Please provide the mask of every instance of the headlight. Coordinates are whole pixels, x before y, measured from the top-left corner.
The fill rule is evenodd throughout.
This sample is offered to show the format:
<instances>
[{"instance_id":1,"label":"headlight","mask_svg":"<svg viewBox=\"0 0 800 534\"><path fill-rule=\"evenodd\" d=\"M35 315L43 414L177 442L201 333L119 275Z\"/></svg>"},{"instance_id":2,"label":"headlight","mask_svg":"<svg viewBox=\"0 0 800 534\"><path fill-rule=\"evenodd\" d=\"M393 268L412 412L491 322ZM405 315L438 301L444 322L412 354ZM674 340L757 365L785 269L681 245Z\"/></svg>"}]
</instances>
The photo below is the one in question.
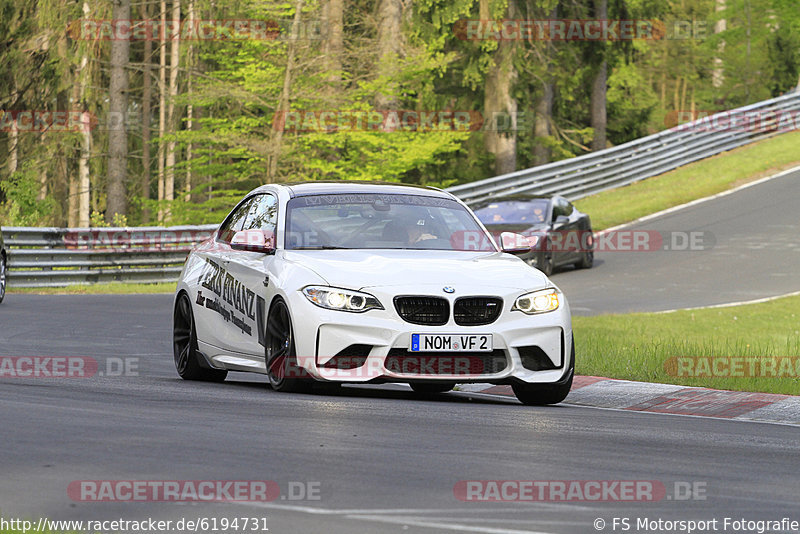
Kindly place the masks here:
<instances>
[{"instance_id":1,"label":"headlight","mask_svg":"<svg viewBox=\"0 0 800 534\"><path fill-rule=\"evenodd\" d=\"M559 301L557 289L552 288L524 294L517 298L511 310L518 310L530 315L534 314L543 313L555 310L559 307Z\"/></svg>"},{"instance_id":2,"label":"headlight","mask_svg":"<svg viewBox=\"0 0 800 534\"><path fill-rule=\"evenodd\" d=\"M356 291L343 289L320 286L307 286L302 291L307 299L316 305L323 308L342 311L354 312L358 313L373 309L383 309L383 307L375 297L369 294Z\"/></svg>"}]
</instances>

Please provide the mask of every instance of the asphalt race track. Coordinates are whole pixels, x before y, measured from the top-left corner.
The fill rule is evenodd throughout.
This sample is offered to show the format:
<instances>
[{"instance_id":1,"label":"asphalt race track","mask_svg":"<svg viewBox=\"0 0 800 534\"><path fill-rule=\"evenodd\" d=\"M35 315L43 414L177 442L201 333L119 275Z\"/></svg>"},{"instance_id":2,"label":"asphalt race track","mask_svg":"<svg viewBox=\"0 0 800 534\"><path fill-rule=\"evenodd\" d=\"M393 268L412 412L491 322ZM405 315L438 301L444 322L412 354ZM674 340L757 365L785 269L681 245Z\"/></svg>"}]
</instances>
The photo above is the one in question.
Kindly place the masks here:
<instances>
[{"instance_id":1,"label":"asphalt race track","mask_svg":"<svg viewBox=\"0 0 800 534\"><path fill-rule=\"evenodd\" d=\"M270 532L518 532L595 533L594 520L603 518L610 533L612 518L685 519L779 519L797 511L797 427L566 406L527 408L513 401L471 399L463 392L420 399L401 386L351 388L313 395L280 394L268 390L260 376L234 374L223 384L189 383L176 377L170 352L170 296L41 296L12 294L0 309L0 356L85 356L97 359L99 374L91 378L51 379L3 378L0 382L0 425L2 436L0 495L3 517L70 519L147 519L264 517ZM290 483L310 483L320 491L318 500L280 500L264 504L113 502L74 502L66 492L70 482L81 480L269 480L277 482L286 498ZM695 484L704 500L641 502L462 502L454 496L454 485L462 480L648 480L663 484L669 497L675 496L675 482ZM120 360L134 365L129 376L98 376L118 369Z\"/></svg>"},{"instance_id":2,"label":"asphalt race track","mask_svg":"<svg viewBox=\"0 0 800 534\"><path fill-rule=\"evenodd\" d=\"M793 173L652 219L625 227L624 231L633 230L657 231L665 238L662 246L650 251L606 251L596 254L594 268L575 271L570 266L554 273L553 280L568 296L573 314L584 315L638 311L655 311L747 301L800 291L800 237L798 233L800 197L800 170ZM684 236L697 231L696 244L709 244L701 250L664 250L663 246L684 246Z\"/></svg>"},{"instance_id":3,"label":"asphalt race track","mask_svg":"<svg viewBox=\"0 0 800 534\"><path fill-rule=\"evenodd\" d=\"M722 533L724 517L762 521L797 516L798 428L793 426L589 408L566 404L540 408L524 407L513 399L491 399L460 392L421 398L404 386L348 387L305 396L270 392L261 376L232 373L223 385L180 381L171 360L171 296L45 296L10 294L0 309L0 356L84 356L97 362L98 372L90 378L0 378L0 509L3 518L108 520L179 519L259 517L270 532L405 532L560 533L624 532L620 519L626 518L635 533L637 520L716 520ZM704 251L602 252L590 271L563 271L554 276L579 314L670 309L768 297L800 289L800 248L796 234L800 173L793 174L633 226L637 229L686 232L702 231L714 236L714 247ZM267 480L277 482L282 496L269 503L80 502L67 492L71 482L83 480ZM461 480L650 481L667 492L657 501L615 502L553 498L546 502L462 502L453 490ZM312 500L299 495L297 488L320 492ZM688 500L686 487L698 490Z\"/></svg>"}]
</instances>

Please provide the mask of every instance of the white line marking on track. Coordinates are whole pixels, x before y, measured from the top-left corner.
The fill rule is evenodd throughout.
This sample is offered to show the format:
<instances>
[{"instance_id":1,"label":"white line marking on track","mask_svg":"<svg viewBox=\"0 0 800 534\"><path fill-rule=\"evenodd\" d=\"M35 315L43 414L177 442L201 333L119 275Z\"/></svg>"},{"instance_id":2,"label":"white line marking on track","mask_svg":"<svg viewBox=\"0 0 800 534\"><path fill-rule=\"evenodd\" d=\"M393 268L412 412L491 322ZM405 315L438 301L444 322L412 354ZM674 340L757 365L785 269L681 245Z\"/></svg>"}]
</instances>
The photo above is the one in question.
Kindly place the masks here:
<instances>
[{"instance_id":1,"label":"white line marking on track","mask_svg":"<svg viewBox=\"0 0 800 534\"><path fill-rule=\"evenodd\" d=\"M800 171L800 165L767 177L762 178L716 194L698 199L651 214L642 217L635 220L602 230L601 232L607 232L616 230L678 211L708 201L723 197L760 184Z\"/></svg>"},{"instance_id":2,"label":"white line marking on track","mask_svg":"<svg viewBox=\"0 0 800 534\"><path fill-rule=\"evenodd\" d=\"M768 176L716 194L698 199L676 206L639 218L635 220L602 230L601 233L605 233L618 230L633 225L663 216L701 203L719 198L736 193L742 190L800 171L800 165L770 176ZM773 296L754 300L688 308L681 308L649 313L670 313L682 310L692 310L727 307L764 302L790 296L800 295L800 291L781 295Z\"/></svg>"},{"instance_id":3,"label":"white line marking on track","mask_svg":"<svg viewBox=\"0 0 800 534\"><path fill-rule=\"evenodd\" d=\"M255 507L299 512L318 515L366 515L383 514L387 515L410 514L455 513L455 514L486 513L488 509L480 508L437 508L377 509L332 509L300 505L285 504L266 502L255 502L234 501L230 504ZM492 508L490 513L521 513L528 512L534 507L552 510L562 510L566 508L590 511L595 508L566 503L530 502L520 502L517 507Z\"/></svg>"},{"instance_id":4,"label":"white line marking on track","mask_svg":"<svg viewBox=\"0 0 800 534\"><path fill-rule=\"evenodd\" d=\"M747 419L742 416L737 416L732 418L728 418L705 415L700 415L636 410L630 410L626 408L621 408L596 406L565 401L562 404L583 408L631 413L654 415L660 415L676 417L684 417L702 419L713 419L719 421L730 421L744 423L750 423L769 424L787 426L797 428L800 423L754 419ZM685 387L690 388L690 386Z\"/></svg>"},{"instance_id":5,"label":"white line marking on track","mask_svg":"<svg viewBox=\"0 0 800 534\"><path fill-rule=\"evenodd\" d=\"M307 506L257 502L235 502L231 504L315 515L329 515L363 521L371 521L465 532L477 532L487 534L553 534L541 531L507 529L487 526L463 524L465 523L483 521L490 522L497 522L502 520L464 517L468 514L476 513L485 516L487 509L482 508L400 509L343 509L339 510ZM489 511L493 514L529 513L534 509L562 510L567 509L593 511L595 508L567 503L524 502L515 507L494 508ZM459 514L458 523L450 523L448 519L419 517L425 514ZM550 521L549 523L562 524L558 521ZM514 523L521 523L515 519Z\"/></svg>"},{"instance_id":6,"label":"white line marking on track","mask_svg":"<svg viewBox=\"0 0 800 534\"><path fill-rule=\"evenodd\" d=\"M720 304L686 308L681 308L659 311L649 313L659 314L672 313L678 311L709 309L733 307L743 305L762 303L771 301L787 297L800 295L800 291L797 291L789 293L768 297L745 301L740 301Z\"/></svg>"},{"instance_id":7,"label":"white line marking on track","mask_svg":"<svg viewBox=\"0 0 800 534\"><path fill-rule=\"evenodd\" d=\"M358 515L349 517L355 519L397 524L439 529L453 530L463 532L475 532L489 534L551 534L542 531L520 530L505 529L501 528L477 526L454 523L442 523L434 521L426 521L405 517L395 518L376 515Z\"/></svg>"}]
</instances>

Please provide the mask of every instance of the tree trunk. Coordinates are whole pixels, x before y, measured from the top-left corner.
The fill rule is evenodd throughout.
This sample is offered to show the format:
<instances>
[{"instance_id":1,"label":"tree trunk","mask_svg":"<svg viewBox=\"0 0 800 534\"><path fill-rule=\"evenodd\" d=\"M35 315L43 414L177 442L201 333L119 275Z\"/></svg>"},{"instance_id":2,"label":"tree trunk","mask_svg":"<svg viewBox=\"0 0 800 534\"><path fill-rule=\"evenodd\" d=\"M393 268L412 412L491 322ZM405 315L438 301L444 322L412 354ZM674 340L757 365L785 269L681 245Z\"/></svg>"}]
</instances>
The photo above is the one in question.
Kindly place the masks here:
<instances>
[{"instance_id":1,"label":"tree trunk","mask_svg":"<svg viewBox=\"0 0 800 534\"><path fill-rule=\"evenodd\" d=\"M667 108L667 77L666 79L668 56L668 50L665 45L663 48L662 64L661 79L661 107L662 111L666 112Z\"/></svg>"},{"instance_id":2,"label":"tree trunk","mask_svg":"<svg viewBox=\"0 0 800 534\"><path fill-rule=\"evenodd\" d=\"M680 91L681 79L679 76L675 81L675 86L673 96L673 110L680 110L680 104L679 97Z\"/></svg>"},{"instance_id":3,"label":"tree trunk","mask_svg":"<svg viewBox=\"0 0 800 534\"><path fill-rule=\"evenodd\" d=\"M679 111L685 111L686 107L686 95L688 82L686 78L681 78L682 84Z\"/></svg>"},{"instance_id":4,"label":"tree trunk","mask_svg":"<svg viewBox=\"0 0 800 534\"><path fill-rule=\"evenodd\" d=\"M77 227L88 228L90 224L91 207L90 188L90 164L92 133L89 120L90 116L88 112L86 101L86 93L89 81L88 53L84 51L81 61L79 75L79 101L82 112L81 143L78 162L78 183L77 192L78 196L77 217ZM88 1L84 0L82 9L84 18L88 18L90 11Z\"/></svg>"},{"instance_id":5,"label":"tree trunk","mask_svg":"<svg viewBox=\"0 0 800 534\"><path fill-rule=\"evenodd\" d=\"M9 130L9 147L8 170L9 174L16 172L18 168L18 153L19 133L15 125Z\"/></svg>"},{"instance_id":6,"label":"tree trunk","mask_svg":"<svg viewBox=\"0 0 800 534\"><path fill-rule=\"evenodd\" d=\"M164 151L165 147L163 138L166 132L166 42L164 29L166 26L166 0L161 0L160 5L161 32L159 36L159 136L157 153L158 183L158 198L159 202L158 219L159 224L164 222L164 208L162 203L165 197L165 182Z\"/></svg>"},{"instance_id":7,"label":"tree trunk","mask_svg":"<svg viewBox=\"0 0 800 534\"><path fill-rule=\"evenodd\" d=\"M534 134L535 138L534 151L534 165L542 165L550 162L552 154L551 148L547 145L544 139L552 135L553 118L552 113L555 95L555 84L552 73L554 58L556 52L552 42L544 42L543 53L547 66L544 79L541 84L542 94L535 105L535 113ZM549 19L554 20L558 19L558 9L556 5L549 14Z\"/></svg>"},{"instance_id":8,"label":"tree trunk","mask_svg":"<svg viewBox=\"0 0 800 534\"><path fill-rule=\"evenodd\" d=\"M606 132L607 126L607 118L606 111L607 75L608 65L605 53L595 74L592 86L591 97L591 125L594 131L591 147L594 151L605 149L607 144ZM595 0L595 18L602 20L607 19L607 0Z\"/></svg>"},{"instance_id":9,"label":"tree trunk","mask_svg":"<svg viewBox=\"0 0 800 534\"><path fill-rule=\"evenodd\" d=\"M402 7L401 0L380 0L378 7L378 30L377 34L378 42L378 75L385 79L385 84L376 96L375 103L378 110L390 110L397 109L399 102L396 84L392 79L396 70L396 66L402 50L401 32L402 14Z\"/></svg>"},{"instance_id":10,"label":"tree trunk","mask_svg":"<svg viewBox=\"0 0 800 534\"><path fill-rule=\"evenodd\" d=\"M78 219L79 215L78 208L79 182L78 175L74 172L69 172L68 181L68 188L67 227L74 228L78 226ZM72 88L71 100L75 109L82 105L81 94L81 67L79 67L75 74L73 81ZM79 153L79 145L74 148L74 152Z\"/></svg>"},{"instance_id":11,"label":"tree trunk","mask_svg":"<svg viewBox=\"0 0 800 534\"><path fill-rule=\"evenodd\" d=\"M180 35L177 31L171 38L169 96L166 121L169 132L173 136L167 143L165 162L165 172L164 197L167 202L174 201L176 150L176 142L174 138L179 126L176 120L176 110L175 101L178 95L178 73L180 65ZM180 0L173 0L173 8L172 19L175 27L179 27L180 21ZM167 207L164 214L166 220L171 217L171 209Z\"/></svg>"},{"instance_id":12,"label":"tree trunk","mask_svg":"<svg viewBox=\"0 0 800 534\"><path fill-rule=\"evenodd\" d=\"M128 75L127 70L129 59L130 41L126 39L116 39L111 42L110 80L109 93L109 115L114 120L119 119L119 124L109 130L108 140L109 144L107 200L106 211L106 222L113 223L116 214L127 216L127 197L126 193L127 171L127 133L124 122L127 109ZM117 20L129 20L131 11L131 0L113 0L112 19Z\"/></svg>"},{"instance_id":13,"label":"tree trunk","mask_svg":"<svg viewBox=\"0 0 800 534\"><path fill-rule=\"evenodd\" d=\"M193 88L192 85L192 79L194 64L194 45L190 44L188 49L186 74L187 80L187 95L188 99L187 110L187 120L186 125L187 131L191 133L193 129L193 105L191 100ZM192 178L192 151L193 147L191 137L186 146L186 161L187 163L185 181L186 202L191 202ZM194 0L189 0L188 5L188 23L190 27L194 27Z\"/></svg>"},{"instance_id":14,"label":"tree trunk","mask_svg":"<svg viewBox=\"0 0 800 534\"><path fill-rule=\"evenodd\" d=\"M15 122L9 132L8 148L9 152L8 161L8 171L9 175L17 171L18 167L18 154L19 132ZM12 86L12 93L11 98L12 106L17 107L19 95L18 94L16 79L12 78L11 82Z\"/></svg>"},{"instance_id":15,"label":"tree trunk","mask_svg":"<svg viewBox=\"0 0 800 534\"><path fill-rule=\"evenodd\" d=\"M323 23L327 32L327 37L324 41L323 50L326 66L325 68L328 73L327 79L334 93L341 81L342 57L344 53L343 32L343 15L344 11L343 0L327 0L324 5L323 9L324 17Z\"/></svg>"},{"instance_id":16,"label":"tree trunk","mask_svg":"<svg viewBox=\"0 0 800 534\"><path fill-rule=\"evenodd\" d=\"M78 227L87 228L90 226L91 207L90 163L92 141L91 130L89 126L90 115L84 111L78 174L79 179L78 190Z\"/></svg>"},{"instance_id":17,"label":"tree trunk","mask_svg":"<svg viewBox=\"0 0 800 534\"><path fill-rule=\"evenodd\" d=\"M41 202L45 200L47 195L47 179L48 181L47 168L44 166L42 166L39 171L39 186L37 194L37 201ZM46 141L46 133L42 133L39 141L40 145L44 145Z\"/></svg>"},{"instance_id":18,"label":"tree trunk","mask_svg":"<svg viewBox=\"0 0 800 534\"><path fill-rule=\"evenodd\" d=\"M152 39L145 39L144 45L142 97L142 174L140 188L140 192L143 202L141 223L145 225L149 224L150 214L147 201L150 197L151 170L150 166L151 160L151 132L150 128L152 115L151 108L152 91L151 84ZM144 3L142 9L143 20L150 20L150 3Z\"/></svg>"},{"instance_id":19,"label":"tree trunk","mask_svg":"<svg viewBox=\"0 0 800 534\"><path fill-rule=\"evenodd\" d=\"M71 154L72 142L64 143L57 143L55 158L55 179L52 185L52 190L57 201L62 206L62 210L59 215L59 219L53 222L58 226L68 226L71 205L70 200L69 193L71 182L69 174L68 154ZM70 106L70 96L66 90L58 91L57 100L57 110L67 110ZM60 53L66 62L66 44L64 40L64 46Z\"/></svg>"},{"instance_id":20,"label":"tree trunk","mask_svg":"<svg viewBox=\"0 0 800 534\"><path fill-rule=\"evenodd\" d=\"M69 179L68 196L68 208L67 227L74 228L78 226L78 178L74 173L70 173Z\"/></svg>"},{"instance_id":21,"label":"tree trunk","mask_svg":"<svg viewBox=\"0 0 800 534\"><path fill-rule=\"evenodd\" d=\"M484 143L487 151L495 156L494 172L498 175L516 171L516 142L517 138L516 127L517 102L512 93L513 85L517 76L513 63L513 57L515 50L515 41L500 40L485 78L484 111ZM514 18L514 2L509 2L507 17ZM487 0L481 0L481 12L485 11L483 5Z\"/></svg>"},{"instance_id":22,"label":"tree trunk","mask_svg":"<svg viewBox=\"0 0 800 534\"><path fill-rule=\"evenodd\" d=\"M718 56L713 59L714 68L712 72L712 87L719 88L723 85L724 79L723 59ZM727 24L726 19L721 18L715 22L714 33L717 34L724 32L727 28ZM718 14L725 11L726 5L725 0L716 0L715 9L716 13ZM717 51L720 55L724 52L725 42L721 40L719 43Z\"/></svg>"},{"instance_id":23,"label":"tree trunk","mask_svg":"<svg viewBox=\"0 0 800 534\"><path fill-rule=\"evenodd\" d=\"M78 226L78 204L79 186L78 175L74 172L69 172L68 181L67 204L67 227L74 228ZM80 104L80 84L76 77L73 84L71 100L74 102L75 110ZM76 76L80 76L80 70L77 71ZM79 148L75 146L76 150L79 154Z\"/></svg>"},{"instance_id":24,"label":"tree trunk","mask_svg":"<svg viewBox=\"0 0 800 534\"><path fill-rule=\"evenodd\" d=\"M289 110L291 89L296 50L296 40L293 36L298 35L300 25L303 0L296 0L290 38L287 45L287 61L279 104L276 113L276 117L280 117L284 113ZM271 151L268 161L268 172L267 176L268 182L274 182L277 176L277 166L282 146L283 128L278 128L275 134Z\"/></svg>"}]
</instances>

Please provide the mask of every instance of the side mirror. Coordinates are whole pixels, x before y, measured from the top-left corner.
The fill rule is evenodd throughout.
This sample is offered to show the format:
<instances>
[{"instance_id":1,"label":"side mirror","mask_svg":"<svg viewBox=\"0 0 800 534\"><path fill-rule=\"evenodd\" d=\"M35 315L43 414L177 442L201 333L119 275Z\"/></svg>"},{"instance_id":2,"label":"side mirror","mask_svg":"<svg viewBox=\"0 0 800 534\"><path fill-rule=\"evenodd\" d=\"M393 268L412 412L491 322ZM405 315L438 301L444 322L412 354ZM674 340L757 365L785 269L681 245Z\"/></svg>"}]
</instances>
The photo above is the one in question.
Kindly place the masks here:
<instances>
[{"instance_id":1,"label":"side mirror","mask_svg":"<svg viewBox=\"0 0 800 534\"><path fill-rule=\"evenodd\" d=\"M558 225L565 224L569 221L569 217L565 215L560 215L556 217L555 216L553 223L554 225Z\"/></svg>"},{"instance_id":2,"label":"side mirror","mask_svg":"<svg viewBox=\"0 0 800 534\"><path fill-rule=\"evenodd\" d=\"M231 241L230 245L232 249L265 254L270 254L275 251L274 236L272 232L257 230L243 230L235 233Z\"/></svg>"},{"instance_id":3,"label":"side mirror","mask_svg":"<svg viewBox=\"0 0 800 534\"><path fill-rule=\"evenodd\" d=\"M530 252L531 248L535 245L535 240L539 239L535 237L530 238L523 235L510 232L502 232L500 235L500 243L503 252L515 254Z\"/></svg>"}]
</instances>

